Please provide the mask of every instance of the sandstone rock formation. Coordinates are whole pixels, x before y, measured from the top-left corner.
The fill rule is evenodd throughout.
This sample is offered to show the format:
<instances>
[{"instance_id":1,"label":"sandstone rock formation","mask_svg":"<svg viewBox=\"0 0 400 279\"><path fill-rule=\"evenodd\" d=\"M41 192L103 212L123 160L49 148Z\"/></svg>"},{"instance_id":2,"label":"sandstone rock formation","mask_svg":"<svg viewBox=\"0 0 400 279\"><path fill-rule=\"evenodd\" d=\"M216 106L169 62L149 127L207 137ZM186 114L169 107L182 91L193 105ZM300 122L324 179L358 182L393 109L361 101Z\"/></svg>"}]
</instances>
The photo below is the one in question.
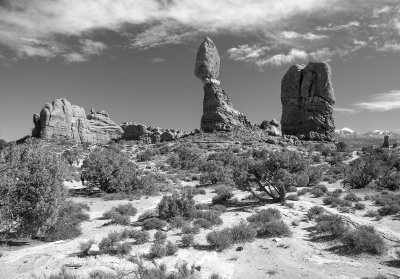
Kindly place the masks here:
<instances>
[{"instance_id":1,"label":"sandstone rock formation","mask_svg":"<svg viewBox=\"0 0 400 279\"><path fill-rule=\"evenodd\" d=\"M387 135L384 136L384 141L382 147L383 148L389 148L390 147L389 140L389 136Z\"/></svg>"},{"instance_id":2,"label":"sandstone rock formation","mask_svg":"<svg viewBox=\"0 0 400 279\"><path fill-rule=\"evenodd\" d=\"M217 50L211 39L207 37L199 47L196 59L194 75L203 81L204 89L203 112L201 120L201 130L208 132L223 130L229 130L235 127L242 126L251 126L250 122L247 120L246 116L234 109L227 95L220 85L220 82L216 79L219 74L220 58Z\"/></svg>"},{"instance_id":3,"label":"sandstone rock formation","mask_svg":"<svg viewBox=\"0 0 400 279\"><path fill-rule=\"evenodd\" d=\"M102 111L96 112L92 109L91 114L86 116L83 108L72 104L65 99L57 99L50 103L45 104L39 115L34 113L33 120L35 126L32 132L32 137L47 139L68 138L80 143L84 142L104 144L113 139L119 138L122 134L122 129L111 120L106 112Z\"/></svg>"},{"instance_id":4,"label":"sandstone rock formation","mask_svg":"<svg viewBox=\"0 0 400 279\"><path fill-rule=\"evenodd\" d=\"M303 140L307 140L330 141L334 140L335 126L333 116L333 106L335 103L335 96L332 85L330 66L325 62L310 62L307 66L303 65L295 65L290 68L282 79L281 90L281 100L283 108L281 122L283 135L293 135Z\"/></svg>"},{"instance_id":5,"label":"sandstone rock formation","mask_svg":"<svg viewBox=\"0 0 400 279\"><path fill-rule=\"evenodd\" d=\"M142 141L146 143L154 143L170 141L177 139L184 135L185 133L179 130L176 131L172 129L164 129L157 127L153 127L144 125L139 123L123 122L121 126L124 132L121 139L128 140L138 140Z\"/></svg>"}]
</instances>

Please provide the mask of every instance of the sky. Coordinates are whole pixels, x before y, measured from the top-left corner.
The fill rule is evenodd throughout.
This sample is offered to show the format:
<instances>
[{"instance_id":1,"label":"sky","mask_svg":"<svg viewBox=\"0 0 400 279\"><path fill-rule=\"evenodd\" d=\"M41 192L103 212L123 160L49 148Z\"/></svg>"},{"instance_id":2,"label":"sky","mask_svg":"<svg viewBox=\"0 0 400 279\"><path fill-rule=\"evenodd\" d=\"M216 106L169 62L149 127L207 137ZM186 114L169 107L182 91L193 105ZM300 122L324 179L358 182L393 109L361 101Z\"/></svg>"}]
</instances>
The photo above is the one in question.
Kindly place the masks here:
<instances>
[{"instance_id":1,"label":"sky","mask_svg":"<svg viewBox=\"0 0 400 279\"><path fill-rule=\"evenodd\" d=\"M202 112L203 92L201 82L193 73L197 48L207 35L214 41L221 57L220 82L236 109L245 114L252 123L281 118L280 86L283 75L294 64L306 64L310 61L323 60L331 64L336 102L334 116L337 128L349 127L360 133L377 129L400 132L400 0L201 0L0 0L0 120L0 138L14 140L29 134L33 126L32 113L39 113L44 104L58 98L64 98L90 112L90 108L105 109L116 124L126 121L167 128L190 130L199 129Z\"/></svg>"}]
</instances>

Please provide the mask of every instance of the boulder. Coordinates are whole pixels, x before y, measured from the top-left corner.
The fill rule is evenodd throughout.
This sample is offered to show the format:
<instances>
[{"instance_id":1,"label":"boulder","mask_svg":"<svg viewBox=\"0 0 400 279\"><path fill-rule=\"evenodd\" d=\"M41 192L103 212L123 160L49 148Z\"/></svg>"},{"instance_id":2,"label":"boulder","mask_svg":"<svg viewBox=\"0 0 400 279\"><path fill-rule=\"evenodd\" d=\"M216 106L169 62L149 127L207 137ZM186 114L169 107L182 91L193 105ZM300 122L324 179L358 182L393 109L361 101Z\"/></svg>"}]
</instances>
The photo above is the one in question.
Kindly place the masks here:
<instances>
[{"instance_id":1,"label":"boulder","mask_svg":"<svg viewBox=\"0 0 400 279\"><path fill-rule=\"evenodd\" d=\"M151 133L145 125L138 123L125 123L121 126L124 131L122 138L126 140L139 140L140 137L146 136Z\"/></svg>"},{"instance_id":2,"label":"boulder","mask_svg":"<svg viewBox=\"0 0 400 279\"><path fill-rule=\"evenodd\" d=\"M229 130L239 126L251 126L245 115L244 115L233 108L228 96L220 86L220 82L216 79L219 73L220 59L217 49L211 39L207 37L199 47L196 59L195 68L195 76L202 80L204 86L203 113L201 120L201 131L210 132L224 130Z\"/></svg>"},{"instance_id":3,"label":"boulder","mask_svg":"<svg viewBox=\"0 0 400 279\"><path fill-rule=\"evenodd\" d=\"M88 250L87 249L87 254L90 255L99 255L101 252L99 246L96 244L92 244Z\"/></svg>"},{"instance_id":4,"label":"boulder","mask_svg":"<svg viewBox=\"0 0 400 279\"><path fill-rule=\"evenodd\" d=\"M219 73L220 61L220 57L216 47L212 40L208 37L206 37L202 44L199 46L197 54L194 73L195 73L195 76L202 80L206 78L215 79L218 77Z\"/></svg>"},{"instance_id":5,"label":"boulder","mask_svg":"<svg viewBox=\"0 0 400 279\"><path fill-rule=\"evenodd\" d=\"M34 137L46 139L55 139L68 138L79 143L85 142L98 144L97 143L103 144L113 139L119 138L122 134L122 129L108 118L108 114L101 112L91 114L87 117L83 108L72 104L65 99L57 99L50 103L45 104L39 115L34 113L33 120L35 126L32 132L32 136Z\"/></svg>"},{"instance_id":6,"label":"boulder","mask_svg":"<svg viewBox=\"0 0 400 279\"><path fill-rule=\"evenodd\" d=\"M160 137L161 141L165 142L168 141L172 141L176 138L175 137L174 133L170 132L171 131L167 131L163 133L162 133Z\"/></svg>"},{"instance_id":7,"label":"boulder","mask_svg":"<svg viewBox=\"0 0 400 279\"><path fill-rule=\"evenodd\" d=\"M276 120L274 119L270 121L266 120L265 120L260 124L260 128L267 134L271 136L281 136L282 134L281 130L279 128L279 122Z\"/></svg>"},{"instance_id":8,"label":"boulder","mask_svg":"<svg viewBox=\"0 0 400 279\"><path fill-rule=\"evenodd\" d=\"M335 126L333 116L333 106L336 100L332 85L331 76L331 67L325 62L310 62L307 66L303 65L295 65L290 68L282 79L281 89L282 117L281 122L283 135L293 135L303 140L334 141Z\"/></svg>"},{"instance_id":9,"label":"boulder","mask_svg":"<svg viewBox=\"0 0 400 279\"><path fill-rule=\"evenodd\" d=\"M161 142L161 133L159 132L153 132L155 133L151 134L150 139L151 137L151 141L154 145L154 143L158 143Z\"/></svg>"}]
</instances>

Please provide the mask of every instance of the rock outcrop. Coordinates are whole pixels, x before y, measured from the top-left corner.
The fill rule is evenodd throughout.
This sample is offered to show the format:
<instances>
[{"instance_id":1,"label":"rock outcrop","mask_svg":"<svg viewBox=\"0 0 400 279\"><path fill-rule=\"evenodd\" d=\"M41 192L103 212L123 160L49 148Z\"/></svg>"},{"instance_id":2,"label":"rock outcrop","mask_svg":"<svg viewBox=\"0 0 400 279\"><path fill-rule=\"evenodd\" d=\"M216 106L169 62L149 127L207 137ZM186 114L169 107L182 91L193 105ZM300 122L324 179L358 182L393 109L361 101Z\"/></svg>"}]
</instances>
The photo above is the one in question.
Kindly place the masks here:
<instances>
[{"instance_id":1,"label":"rock outcrop","mask_svg":"<svg viewBox=\"0 0 400 279\"><path fill-rule=\"evenodd\" d=\"M283 135L293 135L302 140L334 141L335 127L333 116L333 106L335 103L335 96L332 85L330 66L325 62L310 62L307 66L303 65L295 65L290 68L282 79L281 90L281 100L283 108L281 122Z\"/></svg>"},{"instance_id":2,"label":"rock outcrop","mask_svg":"<svg viewBox=\"0 0 400 279\"><path fill-rule=\"evenodd\" d=\"M217 78L219 74L220 58L217 50L211 39L207 37L199 47L196 59L194 75L203 81L204 89L203 112L201 120L201 131L210 132L224 130L230 130L235 127L242 126L251 126L245 115L244 115L233 108L228 96L222 88Z\"/></svg>"},{"instance_id":3,"label":"rock outcrop","mask_svg":"<svg viewBox=\"0 0 400 279\"><path fill-rule=\"evenodd\" d=\"M45 104L39 115L34 113L33 120L35 126L32 132L32 136L34 137L46 139L68 138L80 143L86 142L103 144L108 142L113 139L118 139L123 133L122 128L117 125L111 120L106 112L102 111L95 112L92 108L90 115L86 116L83 108L72 104L65 99L57 99L50 103Z\"/></svg>"},{"instance_id":4,"label":"rock outcrop","mask_svg":"<svg viewBox=\"0 0 400 279\"><path fill-rule=\"evenodd\" d=\"M387 135L384 136L384 141L382 147L383 148L389 148L390 147L389 140L389 136Z\"/></svg>"},{"instance_id":5,"label":"rock outcrop","mask_svg":"<svg viewBox=\"0 0 400 279\"><path fill-rule=\"evenodd\" d=\"M121 139L128 140L139 140L148 143L154 143L170 141L177 139L186 134L180 130L176 131L172 129L163 129L163 128L147 126L139 123L123 122L121 126L124 132Z\"/></svg>"},{"instance_id":6,"label":"rock outcrop","mask_svg":"<svg viewBox=\"0 0 400 279\"><path fill-rule=\"evenodd\" d=\"M281 136L282 134L282 133L279 127L281 127L280 126L279 122L275 119L271 120L272 121L265 120L260 124L260 128L269 135L274 136Z\"/></svg>"}]
</instances>

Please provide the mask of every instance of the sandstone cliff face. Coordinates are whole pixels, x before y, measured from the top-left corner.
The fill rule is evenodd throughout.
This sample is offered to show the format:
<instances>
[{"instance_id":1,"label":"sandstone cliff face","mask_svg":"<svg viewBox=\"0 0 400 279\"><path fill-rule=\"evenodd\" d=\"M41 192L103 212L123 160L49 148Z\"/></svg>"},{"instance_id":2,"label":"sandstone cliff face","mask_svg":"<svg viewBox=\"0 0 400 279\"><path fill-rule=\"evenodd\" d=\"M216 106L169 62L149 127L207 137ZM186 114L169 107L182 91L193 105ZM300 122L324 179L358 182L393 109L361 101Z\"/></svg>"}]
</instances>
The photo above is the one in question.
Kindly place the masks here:
<instances>
[{"instance_id":1,"label":"sandstone cliff face","mask_svg":"<svg viewBox=\"0 0 400 279\"><path fill-rule=\"evenodd\" d=\"M335 96L332 85L330 66L325 62L312 62L307 65L295 65L290 68L282 79L281 90L281 100L283 109L281 122L283 135L294 135L300 139L307 140L330 141L334 140L335 126L333 116L333 106L335 103Z\"/></svg>"},{"instance_id":2,"label":"sandstone cliff face","mask_svg":"<svg viewBox=\"0 0 400 279\"><path fill-rule=\"evenodd\" d=\"M111 120L106 112L102 111L96 112L92 111L90 115L86 116L84 109L71 103L65 99L57 99L50 103L46 103L39 115L34 113L33 120L35 126L32 132L32 136L45 139L60 138L69 138L77 142L81 143L83 142L104 144L113 139L119 138L123 133L122 129Z\"/></svg>"},{"instance_id":3,"label":"sandstone cliff face","mask_svg":"<svg viewBox=\"0 0 400 279\"><path fill-rule=\"evenodd\" d=\"M246 126L251 126L245 115L244 115L233 108L228 96L220 86L220 82L216 79L219 75L220 59L216 46L211 39L207 37L199 47L195 64L195 76L202 80L204 87L203 114L201 120L201 131L210 132L224 130L229 130L235 127Z\"/></svg>"}]
</instances>

